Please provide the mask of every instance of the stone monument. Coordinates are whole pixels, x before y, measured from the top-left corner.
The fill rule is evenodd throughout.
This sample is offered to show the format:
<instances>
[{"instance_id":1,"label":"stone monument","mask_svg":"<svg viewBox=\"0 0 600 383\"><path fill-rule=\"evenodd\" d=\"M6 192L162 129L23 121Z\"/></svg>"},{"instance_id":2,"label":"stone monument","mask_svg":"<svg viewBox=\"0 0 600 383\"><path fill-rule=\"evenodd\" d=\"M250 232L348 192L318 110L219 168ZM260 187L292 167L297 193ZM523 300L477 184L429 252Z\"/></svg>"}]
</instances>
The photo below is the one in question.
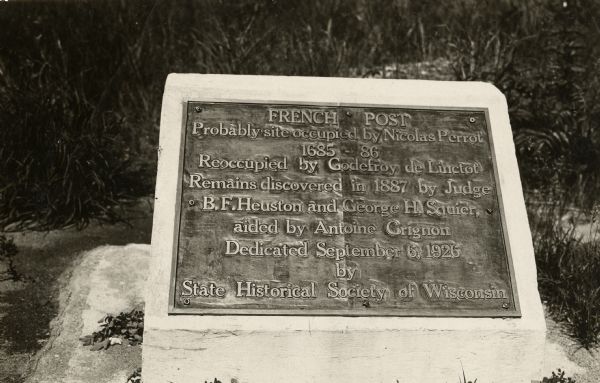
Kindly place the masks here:
<instances>
[{"instance_id":1,"label":"stone monument","mask_svg":"<svg viewBox=\"0 0 600 383\"><path fill-rule=\"evenodd\" d=\"M451 382L460 374L482 382L527 382L540 378L546 327L537 288L535 263L505 99L495 87L482 83L326 78L173 74L168 77L163 100L152 246L152 263L148 286L143 353L143 376L145 383L200 382L216 377L224 382Z\"/></svg>"}]
</instances>

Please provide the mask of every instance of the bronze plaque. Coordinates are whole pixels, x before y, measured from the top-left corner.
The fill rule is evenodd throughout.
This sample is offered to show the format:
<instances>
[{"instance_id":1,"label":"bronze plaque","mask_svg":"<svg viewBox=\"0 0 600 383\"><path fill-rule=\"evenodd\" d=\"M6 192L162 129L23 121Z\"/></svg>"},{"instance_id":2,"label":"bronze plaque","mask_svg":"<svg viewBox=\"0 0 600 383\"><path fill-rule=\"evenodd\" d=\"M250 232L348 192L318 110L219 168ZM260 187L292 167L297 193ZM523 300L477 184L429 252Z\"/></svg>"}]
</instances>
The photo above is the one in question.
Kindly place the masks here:
<instances>
[{"instance_id":1,"label":"bronze plaque","mask_svg":"<svg viewBox=\"0 0 600 383\"><path fill-rule=\"evenodd\" d=\"M186 108L173 262L170 314L201 314L508 317L520 316L510 256L504 236L504 219L486 109L434 109L393 106L188 102Z\"/></svg>"}]
</instances>

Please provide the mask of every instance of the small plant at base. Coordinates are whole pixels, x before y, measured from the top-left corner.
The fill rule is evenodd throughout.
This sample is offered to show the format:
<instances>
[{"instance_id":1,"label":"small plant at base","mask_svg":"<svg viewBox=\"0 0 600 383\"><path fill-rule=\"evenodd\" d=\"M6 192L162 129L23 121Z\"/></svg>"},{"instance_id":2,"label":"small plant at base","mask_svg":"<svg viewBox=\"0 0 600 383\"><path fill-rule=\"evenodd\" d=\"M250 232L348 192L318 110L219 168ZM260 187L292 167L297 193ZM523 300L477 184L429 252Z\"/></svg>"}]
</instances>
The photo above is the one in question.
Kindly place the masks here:
<instances>
[{"instance_id":1,"label":"small plant at base","mask_svg":"<svg viewBox=\"0 0 600 383\"><path fill-rule=\"evenodd\" d=\"M459 383L477 383L477 379L476 379L473 381L467 381L467 379L464 370L464 366L463 368L462 363L461 361L462 376L462 380L459 374Z\"/></svg>"},{"instance_id":2,"label":"small plant at base","mask_svg":"<svg viewBox=\"0 0 600 383\"><path fill-rule=\"evenodd\" d=\"M551 377L544 377L542 381L542 383L576 383L576 382L573 378L569 377L565 378L565 371L557 368L558 374L553 371Z\"/></svg>"},{"instance_id":3,"label":"small plant at base","mask_svg":"<svg viewBox=\"0 0 600 383\"><path fill-rule=\"evenodd\" d=\"M130 345L134 346L142 343L143 339L144 315L143 311L135 309L128 313L121 313L116 316L109 314L99 321L101 329L89 335L80 338L84 346L92 345L91 349L95 351L108 348L113 344L120 344L120 340L126 340Z\"/></svg>"},{"instance_id":4,"label":"small plant at base","mask_svg":"<svg viewBox=\"0 0 600 383\"><path fill-rule=\"evenodd\" d=\"M127 383L142 383L142 379L141 375L142 367L135 369L131 375L128 378L126 382Z\"/></svg>"},{"instance_id":5,"label":"small plant at base","mask_svg":"<svg viewBox=\"0 0 600 383\"><path fill-rule=\"evenodd\" d=\"M459 375L459 383L477 383L477 379L476 379L473 381L467 381L466 377L464 373L464 371L463 370L463 375L462 379Z\"/></svg>"}]
</instances>

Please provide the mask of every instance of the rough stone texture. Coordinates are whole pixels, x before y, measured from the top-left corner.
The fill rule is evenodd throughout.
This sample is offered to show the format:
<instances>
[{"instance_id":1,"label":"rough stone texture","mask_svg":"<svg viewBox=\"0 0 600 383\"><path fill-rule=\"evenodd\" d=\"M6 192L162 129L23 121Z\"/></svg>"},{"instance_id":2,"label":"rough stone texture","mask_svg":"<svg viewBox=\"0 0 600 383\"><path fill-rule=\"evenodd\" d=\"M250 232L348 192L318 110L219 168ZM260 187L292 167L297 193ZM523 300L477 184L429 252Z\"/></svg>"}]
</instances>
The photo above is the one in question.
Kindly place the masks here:
<instances>
[{"instance_id":1,"label":"rough stone texture","mask_svg":"<svg viewBox=\"0 0 600 383\"><path fill-rule=\"evenodd\" d=\"M319 380L331 382L388 382L398 380L402 382L442 382L455 380L463 365L467 373L482 382L528 382L541 376L545 334L544 316L537 288L535 263L505 98L498 90L489 84L396 80L381 80L252 76L170 75L167 81L162 113L158 171L153 231L152 262L146 304L145 345L142 353L145 383L192 382L216 376L226 381L233 377L242 382L311 382ZM506 230L514 265L522 317L507 319L477 318L375 318L309 317L167 316L174 233L175 212L181 142L182 106L186 100L258 102L403 105L437 107L488 107L499 177L499 188L505 208Z\"/></svg>"},{"instance_id":2,"label":"rough stone texture","mask_svg":"<svg viewBox=\"0 0 600 383\"><path fill-rule=\"evenodd\" d=\"M26 381L30 383L73 383L77 382L112 383L124 383L133 370L141 365L141 347L121 346L114 346L102 351L91 351L89 346L84 347L78 339L82 336L87 335L98 329L98 321L108 313L115 314L137 308L143 308L143 296L149 259L149 245L128 245L126 246L105 246L97 248L82 255L80 262L74 269L68 285L61 291L59 316L52 323L52 335L49 342L39 354L32 373Z\"/></svg>"},{"instance_id":3,"label":"rough stone texture","mask_svg":"<svg viewBox=\"0 0 600 383\"><path fill-rule=\"evenodd\" d=\"M51 321L59 315L59 294L68 286L73 268L80 260L83 253L104 245L125 245L131 243L150 243L150 236L152 225L152 200L144 197L136 201L130 201L122 206L121 214L125 222L109 224L94 220L82 230L74 226L47 231L4 232L0 234L13 239L18 249L18 253L14 258L14 265L17 271L22 277L21 281L7 280L0 281L0 383L22 383L30 373L30 367L37 361L36 356L51 338ZM0 261L0 269L6 266L6 262Z\"/></svg>"}]
</instances>

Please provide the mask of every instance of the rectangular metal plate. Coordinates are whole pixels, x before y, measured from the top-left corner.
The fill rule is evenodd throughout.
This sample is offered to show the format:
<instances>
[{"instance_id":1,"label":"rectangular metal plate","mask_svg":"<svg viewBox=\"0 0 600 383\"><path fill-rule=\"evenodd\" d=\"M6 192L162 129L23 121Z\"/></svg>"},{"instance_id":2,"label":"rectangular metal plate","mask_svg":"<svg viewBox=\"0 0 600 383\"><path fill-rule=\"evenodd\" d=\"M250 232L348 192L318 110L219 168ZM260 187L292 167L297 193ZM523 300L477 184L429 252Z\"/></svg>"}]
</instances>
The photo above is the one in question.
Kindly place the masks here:
<instances>
[{"instance_id":1,"label":"rectangular metal plate","mask_svg":"<svg viewBox=\"0 0 600 383\"><path fill-rule=\"evenodd\" d=\"M178 206L169 312L173 314L328 315L357 316L442 316L509 317L520 316L510 254L504 236L504 216L486 109L436 109L394 106L187 102L186 108Z\"/></svg>"}]
</instances>

